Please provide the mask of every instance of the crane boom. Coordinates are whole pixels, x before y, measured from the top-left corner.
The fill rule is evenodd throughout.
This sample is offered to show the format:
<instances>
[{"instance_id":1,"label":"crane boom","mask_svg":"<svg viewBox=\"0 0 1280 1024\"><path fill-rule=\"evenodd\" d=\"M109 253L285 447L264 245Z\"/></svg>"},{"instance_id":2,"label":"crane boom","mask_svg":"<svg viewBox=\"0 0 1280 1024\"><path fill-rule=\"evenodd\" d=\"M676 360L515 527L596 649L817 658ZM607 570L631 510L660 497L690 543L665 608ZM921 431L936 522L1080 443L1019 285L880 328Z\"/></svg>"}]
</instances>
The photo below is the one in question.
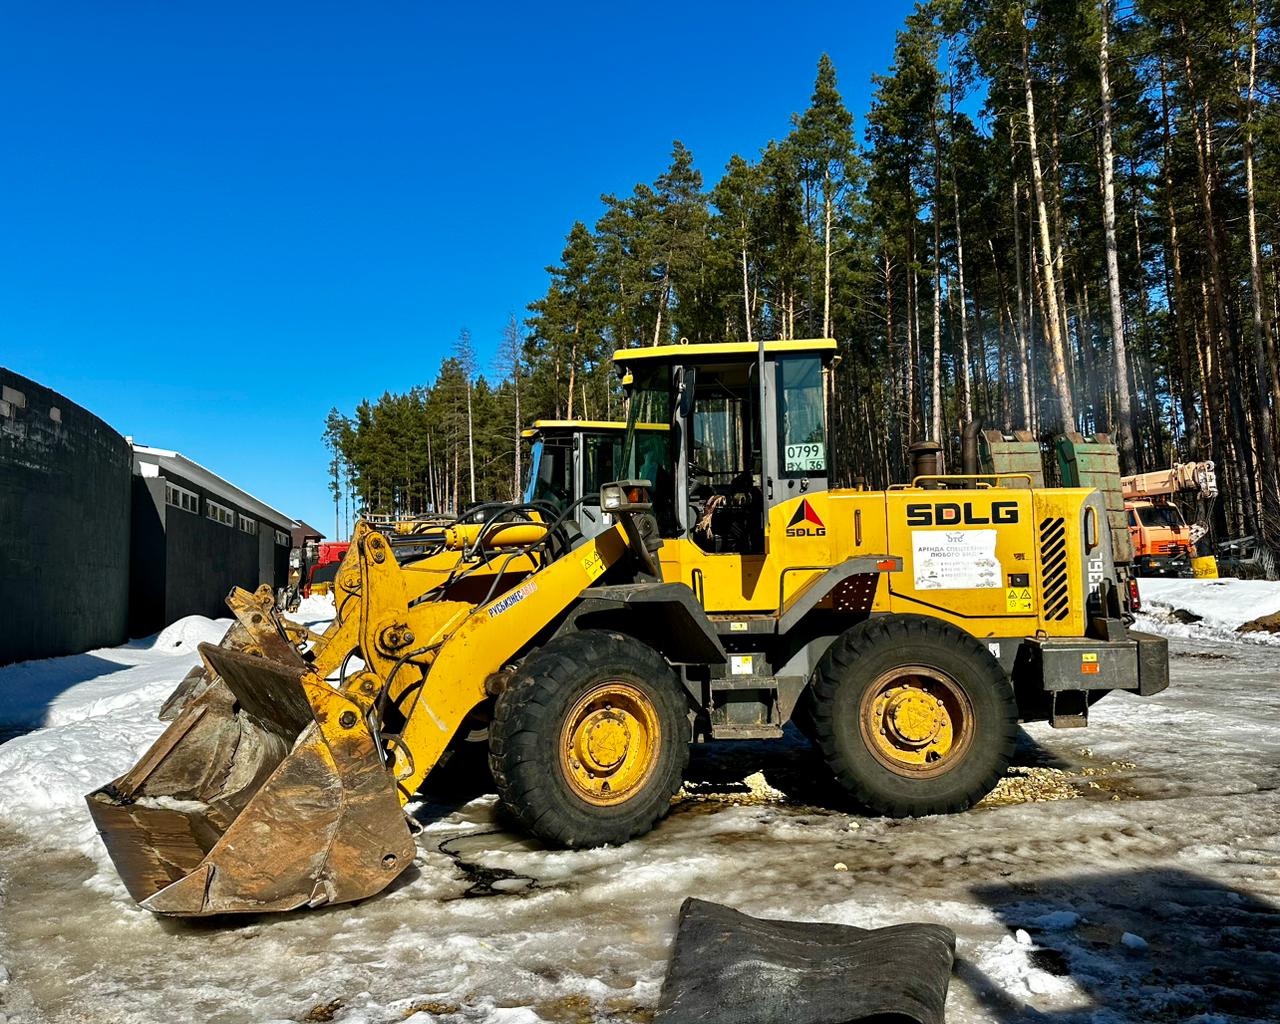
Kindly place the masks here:
<instances>
[{"instance_id":1,"label":"crane boom","mask_svg":"<svg viewBox=\"0 0 1280 1024\"><path fill-rule=\"evenodd\" d=\"M1199 498L1215 498L1218 494L1214 461L1203 461L1190 463L1177 463L1166 469L1123 477L1121 481L1123 494L1126 499L1150 498L1194 491Z\"/></svg>"}]
</instances>

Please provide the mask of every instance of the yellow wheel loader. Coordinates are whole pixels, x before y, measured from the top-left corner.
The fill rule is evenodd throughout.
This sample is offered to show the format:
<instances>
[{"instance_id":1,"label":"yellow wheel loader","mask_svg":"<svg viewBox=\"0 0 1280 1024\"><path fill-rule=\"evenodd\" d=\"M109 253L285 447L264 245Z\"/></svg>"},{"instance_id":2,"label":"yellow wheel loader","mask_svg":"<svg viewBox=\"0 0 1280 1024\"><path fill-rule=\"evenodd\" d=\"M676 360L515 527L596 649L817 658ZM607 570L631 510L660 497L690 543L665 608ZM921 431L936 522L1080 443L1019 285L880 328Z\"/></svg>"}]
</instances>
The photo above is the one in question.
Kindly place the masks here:
<instances>
[{"instance_id":1,"label":"yellow wheel loader","mask_svg":"<svg viewBox=\"0 0 1280 1024\"><path fill-rule=\"evenodd\" d=\"M502 803L525 828L551 846L619 844L654 827L680 786L691 741L778 737L791 720L813 739L840 784L870 813L903 816L963 810L990 792L1010 761L1018 720L1085 726L1090 704L1113 689L1152 695L1168 685L1165 641L1132 631L1099 491L1032 487L1026 475L919 476L910 484L879 491L829 488L827 405L835 342L823 340L630 349L614 356L630 399L617 476L598 496L613 525L591 538L567 528L575 501L550 518L529 504L497 507L482 520L419 530L420 552L398 558L387 535L361 523L335 581L337 618L321 636L282 620L267 601L233 593L238 629L225 645L200 647L212 685L184 709L132 770L87 797L94 820L130 893L147 909L174 916L274 910L360 899L381 890L413 861L416 846L404 808L451 747L486 730L490 770Z\"/></svg>"}]
</instances>

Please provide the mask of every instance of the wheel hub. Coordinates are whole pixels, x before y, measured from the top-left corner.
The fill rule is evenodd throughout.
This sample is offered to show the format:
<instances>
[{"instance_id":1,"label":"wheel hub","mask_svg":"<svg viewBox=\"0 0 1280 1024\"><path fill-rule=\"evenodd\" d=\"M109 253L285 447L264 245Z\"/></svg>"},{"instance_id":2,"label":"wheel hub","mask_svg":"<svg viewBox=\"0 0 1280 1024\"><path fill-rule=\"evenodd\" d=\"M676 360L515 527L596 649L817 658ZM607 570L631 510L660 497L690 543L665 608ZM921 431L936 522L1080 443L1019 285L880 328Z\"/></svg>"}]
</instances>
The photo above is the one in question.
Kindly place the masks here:
<instances>
[{"instance_id":1,"label":"wheel hub","mask_svg":"<svg viewBox=\"0 0 1280 1024\"><path fill-rule=\"evenodd\" d=\"M873 683L864 694L860 710L860 729L868 748L877 761L894 773L908 777L922 778L945 773L962 759L969 745L973 728L972 706L962 687L946 673L926 666L912 665L889 670Z\"/></svg>"},{"instance_id":2,"label":"wheel hub","mask_svg":"<svg viewBox=\"0 0 1280 1024\"><path fill-rule=\"evenodd\" d=\"M911 748L917 748L925 746L935 739L947 721L947 714L942 701L920 690L905 689L889 698L883 713L887 729L896 741Z\"/></svg>"},{"instance_id":3,"label":"wheel hub","mask_svg":"<svg viewBox=\"0 0 1280 1024\"><path fill-rule=\"evenodd\" d=\"M588 803L606 805L621 803L643 788L655 768L661 743L657 711L648 695L632 684L619 680L603 683L583 695L575 704L564 721L561 736L561 769L571 788Z\"/></svg>"},{"instance_id":4,"label":"wheel hub","mask_svg":"<svg viewBox=\"0 0 1280 1024\"><path fill-rule=\"evenodd\" d=\"M631 737L625 714L608 708L592 713L577 731L575 750L579 759L591 772L604 773L617 767L626 757Z\"/></svg>"}]
</instances>

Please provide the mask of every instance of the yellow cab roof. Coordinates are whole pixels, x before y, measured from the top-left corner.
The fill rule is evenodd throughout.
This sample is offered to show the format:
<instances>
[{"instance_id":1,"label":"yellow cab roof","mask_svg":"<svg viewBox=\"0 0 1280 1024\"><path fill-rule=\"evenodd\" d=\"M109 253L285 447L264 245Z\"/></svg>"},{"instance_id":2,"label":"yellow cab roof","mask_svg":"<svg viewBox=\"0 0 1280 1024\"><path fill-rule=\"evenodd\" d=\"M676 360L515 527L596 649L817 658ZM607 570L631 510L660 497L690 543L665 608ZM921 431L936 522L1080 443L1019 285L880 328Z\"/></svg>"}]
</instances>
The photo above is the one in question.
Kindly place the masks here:
<instances>
[{"instance_id":1,"label":"yellow cab roof","mask_svg":"<svg viewBox=\"0 0 1280 1024\"><path fill-rule=\"evenodd\" d=\"M704 343L635 348L616 351L613 357L616 364L654 361L672 362L711 357L753 356L759 353L759 344L754 342L732 342L728 343ZM764 343L766 353L835 352L838 346L834 339L798 339L794 340L772 340Z\"/></svg>"},{"instance_id":2,"label":"yellow cab roof","mask_svg":"<svg viewBox=\"0 0 1280 1024\"><path fill-rule=\"evenodd\" d=\"M520 431L520 437L536 437L540 434L550 434L559 433L570 434L577 430L594 430L603 433L615 430L620 434L627 429L627 423L619 420L534 420L532 426ZM664 423L636 423L636 430L667 430L671 429Z\"/></svg>"}]
</instances>

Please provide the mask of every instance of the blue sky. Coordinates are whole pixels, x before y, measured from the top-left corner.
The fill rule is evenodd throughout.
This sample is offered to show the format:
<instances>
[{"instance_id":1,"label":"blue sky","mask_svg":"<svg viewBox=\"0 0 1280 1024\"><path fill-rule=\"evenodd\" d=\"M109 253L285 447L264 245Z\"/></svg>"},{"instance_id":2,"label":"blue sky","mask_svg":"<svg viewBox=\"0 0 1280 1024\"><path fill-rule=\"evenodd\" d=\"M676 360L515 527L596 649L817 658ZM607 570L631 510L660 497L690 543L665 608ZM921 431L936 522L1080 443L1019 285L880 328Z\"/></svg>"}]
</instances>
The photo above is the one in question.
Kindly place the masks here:
<instances>
[{"instance_id":1,"label":"blue sky","mask_svg":"<svg viewBox=\"0 0 1280 1024\"><path fill-rule=\"evenodd\" d=\"M442 5L431 3L6 3L0 35L0 363L54 388L142 443L179 450L286 512L333 531L321 430L327 409L428 381L464 325L487 364L508 316L539 295L573 220L595 221L601 192L623 192L663 170L674 138L690 146L709 185L734 151L753 155L808 103L818 56L830 52L861 136L872 74L885 71L909 3Z\"/></svg>"}]
</instances>

